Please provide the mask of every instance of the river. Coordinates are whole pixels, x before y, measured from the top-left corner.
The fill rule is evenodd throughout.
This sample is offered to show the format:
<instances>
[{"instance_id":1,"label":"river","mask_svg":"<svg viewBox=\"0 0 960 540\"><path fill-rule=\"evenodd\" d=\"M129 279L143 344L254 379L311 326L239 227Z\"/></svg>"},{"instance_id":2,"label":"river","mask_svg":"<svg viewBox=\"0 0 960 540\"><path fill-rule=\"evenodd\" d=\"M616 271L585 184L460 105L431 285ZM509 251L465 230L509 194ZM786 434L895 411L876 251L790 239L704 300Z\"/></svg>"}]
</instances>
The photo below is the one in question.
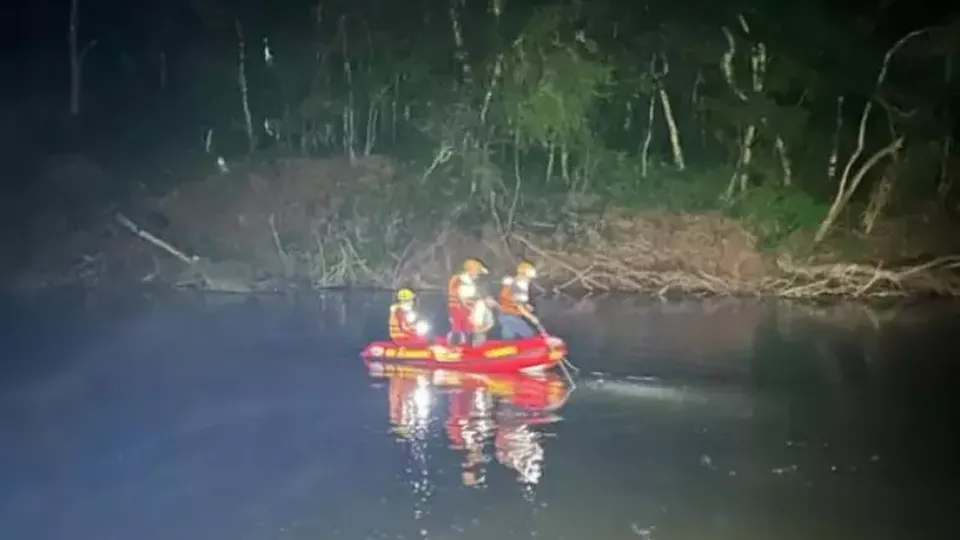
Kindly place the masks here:
<instances>
[{"instance_id":1,"label":"river","mask_svg":"<svg viewBox=\"0 0 960 540\"><path fill-rule=\"evenodd\" d=\"M0 538L32 540L477 539L616 540L949 538L960 498L955 487L957 406L960 318L952 305L922 305L890 311L851 306L813 307L731 299L664 303L629 297L584 300L547 299L538 306L549 329L569 340L572 362L580 368L574 389L550 386L559 409L545 408L536 382L524 392L436 377L372 379L356 356L364 342L383 337L388 298L374 294L269 297L181 294L113 298L77 292L5 303L0 312L2 367L0 382Z\"/></svg>"}]
</instances>

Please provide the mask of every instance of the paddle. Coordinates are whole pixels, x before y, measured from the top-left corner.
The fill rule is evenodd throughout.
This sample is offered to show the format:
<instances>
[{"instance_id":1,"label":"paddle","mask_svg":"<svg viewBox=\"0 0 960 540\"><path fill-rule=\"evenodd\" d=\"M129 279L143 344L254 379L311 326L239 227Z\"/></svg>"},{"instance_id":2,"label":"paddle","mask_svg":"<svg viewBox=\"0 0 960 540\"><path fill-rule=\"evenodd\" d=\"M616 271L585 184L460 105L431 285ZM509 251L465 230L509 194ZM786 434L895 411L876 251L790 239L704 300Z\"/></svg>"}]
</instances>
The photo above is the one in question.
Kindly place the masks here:
<instances>
[{"instance_id":1,"label":"paddle","mask_svg":"<svg viewBox=\"0 0 960 540\"><path fill-rule=\"evenodd\" d=\"M541 336L545 337L550 335L536 316L529 310L524 307L520 307L520 316L534 328ZM496 301L491 301L490 304L493 304L489 307L495 307L502 310L502 306Z\"/></svg>"},{"instance_id":2,"label":"paddle","mask_svg":"<svg viewBox=\"0 0 960 540\"><path fill-rule=\"evenodd\" d=\"M524 307L520 307L520 316L533 327L540 335L545 337L550 335L536 316L530 311ZM497 308L502 310L502 307L497 302L492 302Z\"/></svg>"},{"instance_id":3,"label":"paddle","mask_svg":"<svg viewBox=\"0 0 960 540\"><path fill-rule=\"evenodd\" d=\"M526 309L523 309L522 312L527 322L531 324L542 336L548 336L548 333L542 324L536 316L532 313Z\"/></svg>"}]
</instances>

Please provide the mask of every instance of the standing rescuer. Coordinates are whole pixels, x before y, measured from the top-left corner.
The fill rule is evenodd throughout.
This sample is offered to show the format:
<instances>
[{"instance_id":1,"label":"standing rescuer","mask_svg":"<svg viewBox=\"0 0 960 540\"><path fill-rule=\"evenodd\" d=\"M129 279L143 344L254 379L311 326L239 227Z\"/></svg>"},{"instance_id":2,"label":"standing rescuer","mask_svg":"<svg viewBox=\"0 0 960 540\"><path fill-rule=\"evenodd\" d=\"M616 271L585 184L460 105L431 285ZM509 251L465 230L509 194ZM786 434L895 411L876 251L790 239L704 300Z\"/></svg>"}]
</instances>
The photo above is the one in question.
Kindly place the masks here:
<instances>
[{"instance_id":1,"label":"standing rescuer","mask_svg":"<svg viewBox=\"0 0 960 540\"><path fill-rule=\"evenodd\" d=\"M482 340L484 334L492 325L488 323L489 304L493 302L481 297L477 284L479 277L489 272L483 262L476 258L469 258L464 262L463 271L451 277L447 287L448 310L451 328L451 332L448 340L451 345L456 345L464 343L469 335L472 339L472 343L476 344Z\"/></svg>"},{"instance_id":2,"label":"standing rescuer","mask_svg":"<svg viewBox=\"0 0 960 540\"><path fill-rule=\"evenodd\" d=\"M415 305L416 295L412 289L402 288L396 293L396 302L390 306L389 317L389 335L391 340L398 343L425 342L429 331L429 324L420 318Z\"/></svg>"},{"instance_id":3,"label":"standing rescuer","mask_svg":"<svg viewBox=\"0 0 960 540\"><path fill-rule=\"evenodd\" d=\"M529 296L529 289L530 283L536 276L536 271L533 265L527 261L523 261L518 264L515 276L507 276L503 281L499 296L500 310L499 319L503 339L512 339L532 337L536 332L530 321L535 320Z\"/></svg>"}]
</instances>

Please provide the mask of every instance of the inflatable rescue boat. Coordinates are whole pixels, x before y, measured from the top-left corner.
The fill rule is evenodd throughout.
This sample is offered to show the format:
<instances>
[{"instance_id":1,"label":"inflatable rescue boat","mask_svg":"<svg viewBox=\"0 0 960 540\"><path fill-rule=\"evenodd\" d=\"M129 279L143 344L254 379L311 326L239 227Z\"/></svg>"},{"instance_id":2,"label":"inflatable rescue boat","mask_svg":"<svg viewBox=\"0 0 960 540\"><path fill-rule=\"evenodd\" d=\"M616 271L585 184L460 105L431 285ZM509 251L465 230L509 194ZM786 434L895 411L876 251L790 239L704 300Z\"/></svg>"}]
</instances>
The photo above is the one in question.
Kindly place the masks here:
<instances>
[{"instance_id":1,"label":"inflatable rescue boat","mask_svg":"<svg viewBox=\"0 0 960 540\"><path fill-rule=\"evenodd\" d=\"M369 369L376 370L388 365L402 365L427 369L437 369L476 373L500 373L544 371L553 368L562 362L567 353L567 347L562 339L552 336L538 336L517 340L490 340L477 347L448 345L445 338L439 337L431 343L413 344L399 344L388 341L379 341L368 344L360 354Z\"/></svg>"}]
</instances>

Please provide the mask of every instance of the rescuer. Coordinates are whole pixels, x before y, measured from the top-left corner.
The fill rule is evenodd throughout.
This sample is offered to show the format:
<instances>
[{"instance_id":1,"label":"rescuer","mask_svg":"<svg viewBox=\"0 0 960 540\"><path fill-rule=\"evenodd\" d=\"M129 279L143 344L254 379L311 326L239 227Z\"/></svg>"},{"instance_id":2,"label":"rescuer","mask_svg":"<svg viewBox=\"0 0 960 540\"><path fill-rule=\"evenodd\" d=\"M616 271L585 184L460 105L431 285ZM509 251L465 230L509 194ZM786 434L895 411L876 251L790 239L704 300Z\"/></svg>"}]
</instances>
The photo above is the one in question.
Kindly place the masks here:
<instances>
[{"instance_id":1,"label":"rescuer","mask_svg":"<svg viewBox=\"0 0 960 540\"><path fill-rule=\"evenodd\" d=\"M416 294L411 288L401 288L396 295L396 302L390 306L389 319L389 335L391 340L396 343L403 343L426 342L430 328L427 321L421 319L416 309Z\"/></svg>"},{"instance_id":2,"label":"rescuer","mask_svg":"<svg viewBox=\"0 0 960 540\"><path fill-rule=\"evenodd\" d=\"M506 277L503 281L500 292L499 299L500 312L498 317L501 327L502 338L506 340L532 337L537 333L534 323L537 319L533 313L533 309L530 303L529 292L530 283L536 276L536 271L533 265L527 261L523 261L518 264L515 275Z\"/></svg>"},{"instance_id":3,"label":"rescuer","mask_svg":"<svg viewBox=\"0 0 960 540\"><path fill-rule=\"evenodd\" d=\"M490 308L496 303L491 299L483 298L480 293L477 282L480 276L489 273L483 262L476 258L468 258L464 263L462 271L452 276L448 282L447 291L447 300L451 329L448 341L451 345L463 344L470 335L473 346L478 346L484 339L486 334L493 325L493 318Z\"/></svg>"}]
</instances>

